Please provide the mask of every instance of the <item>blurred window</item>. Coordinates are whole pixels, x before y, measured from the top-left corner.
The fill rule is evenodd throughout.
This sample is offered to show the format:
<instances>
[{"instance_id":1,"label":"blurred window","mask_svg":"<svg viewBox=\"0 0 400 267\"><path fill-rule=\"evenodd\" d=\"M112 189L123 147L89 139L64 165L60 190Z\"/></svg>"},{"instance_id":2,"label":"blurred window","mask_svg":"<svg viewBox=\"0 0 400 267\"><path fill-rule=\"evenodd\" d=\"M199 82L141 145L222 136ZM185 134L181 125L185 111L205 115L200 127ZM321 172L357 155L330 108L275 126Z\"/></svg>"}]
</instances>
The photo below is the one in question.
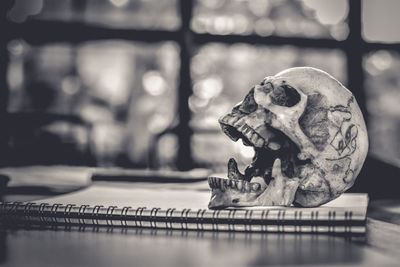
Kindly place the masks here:
<instances>
[{"instance_id":1,"label":"blurred window","mask_svg":"<svg viewBox=\"0 0 400 267\"><path fill-rule=\"evenodd\" d=\"M276 47L258 46L243 44L226 45L217 43L212 43L199 48L192 60L193 95L189 99L189 106L192 113L191 125L196 130L192 142L192 148L195 160L207 166L215 168L225 165L229 157L235 157L242 165L246 165L254 154L252 147L247 147L238 142L233 142L220 132L218 118L227 112L237 103L243 100L252 85L259 83L267 74L274 74L286 68L298 66L310 66L323 69L335 76L344 83L346 83L346 64L343 52L333 49L314 49L298 48L291 46ZM204 129L214 129L215 133L211 133ZM213 146L212 153L208 153Z\"/></svg>"},{"instance_id":2,"label":"blurred window","mask_svg":"<svg viewBox=\"0 0 400 267\"><path fill-rule=\"evenodd\" d=\"M156 161L160 167L183 168L194 159L194 166L206 166L219 169L230 155L247 162L252 153L222 135L216 119L228 110L245 95L250 86L258 82L266 75L272 75L286 68L305 65L324 69L353 89L368 120L372 154L392 162L400 163L400 112L396 104L399 98L398 68L400 59L398 45L400 41L398 16L399 2L395 0L131 0L15 0L7 15L13 29L2 42L7 45L9 57L7 76L10 92L8 112L40 112L75 116L92 125L90 136L92 150L99 165L149 166ZM66 137L80 131L66 131L63 122L47 128L56 133L67 132ZM45 30L52 32L58 26L67 31L54 37ZM75 34L82 28L89 34ZM47 32L34 35L33 30ZM181 145L192 148L178 150ZM186 136L192 133L190 144Z\"/></svg>"},{"instance_id":3,"label":"blurred window","mask_svg":"<svg viewBox=\"0 0 400 267\"><path fill-rule=\"evenodd\" d=\"M91 148L99 165L119 164L134 164L148 166L148 153L155 136L169 127L175 118L176 108L176 91L177 73L179 65L177 45L171 42L155 44L145 44L137 42L117 41L93 41L74 46L67 44L52 44L40 46L31 46L20 40L13 40L9 44L11 59L9 70L10 99L8 108L9 112L48 112L58 114L74 114L92 125ZM167 156L172 162L174 150L172 149Z\"/></svg>"},{"instance_id":4,"label":"blurred window","mask_svg":"<svg viewBox=\"0 0 400 267\"><path fill-rule=\"evenodd\" d=\"M400 166L400 107L399 103L400 99L400 53L395 51L379 50L365 55L363 62L364 69L366 74L365 87L367 95L367 107L369 115L369 123L370 151L372 154L387 161Z\"/></svg>"},{"instance_id":5,"label":"blurred window","mask_svg":"<svg viewBox=\"0 0 400 267\"><path fill-rule=\"evenodd\" d=\"M390 44L400 43L400 20L398 14L400 7L400 2L395 0L364 0L362 17L363 25L362 33L365 41L372 42L386 43L388 50L372 45L372 51L364 55L363 60L363 66L365 78L364 86L367 94L367 108L369 116L369 121L368 130L370 138L370 153L379 158L396 165L400 166L400 110L399 106L400 96L400 50L390 50Z\"/></svg>"},{"instance_id":6,"label":"blurred window","mask_svg":"<svg viewBox=\"0 0 400 267\"><path fill-rule=\"evenodd\" d=\"M8 17L10 21L17 23L21 23L25 22L30 19L34 18L46 20L71 21L79 19L79 13L74 13L72 5L72 0L15 0L14 5L8 13Z\"/></svg>"},{"instance_id":7,"label":"blurred window","mask_svg":"<svg viewBox=\"0 0 400 267\"><path fill-rule=\"evenodd\" d=\"M160 1L156 0L58 0L16 0L16 4L9 13L10 19L15 22L23 22L28 19L39 20L74 22L84 22L90 24L95 24L107 27L116 28L155 29L175 30L179 28L180 24L177 7L177 0L164 0Z\"/></svg>"},{"instance_id":8,"label":"blurred window","mask_svg":"<svg viewBox=\"0 0 400 267\"><path fill-rule=\"evenodd\" d=\"M195 0L194 15L191 24L193 30L199 33L207 33L221 35L237 34L242 35L256 34L262 36L302 37L315 38L326 38L340 40L344 40L348 34L348 26L346 22L348 10L348 4L346 0L327 1L321 0L305 0L301 1L285 0L280 1L272 0L246 0L240 1L218 0Z\"/></svg>"},{"instance_id":9,"label":"blurred window","mask_svg":"<svg viewBox=\"0 0 400 267\"><path fill-rule=\"evenodd\" d=\"M396 0L363 0L363 15L362 19L363 25L362 33L365 40L371 42L400 42L400 33L399 29L400 25L399 13L400 7L400 1Z\"/></svg>"},{"instance_id":10,"label":"blurred window","mask_svg":"<svg viewBox=\"0 0 400 267\"><path fill-rule=\"evenodd\" d=\"M137 1L121 0L88 0L85 14L84 15L84 21L88 23L98 24L110 27L126 28L149 29L155 29L176 30L180 25L177 8L177 0L141 0Z\"/></svg>"}]
</instances>

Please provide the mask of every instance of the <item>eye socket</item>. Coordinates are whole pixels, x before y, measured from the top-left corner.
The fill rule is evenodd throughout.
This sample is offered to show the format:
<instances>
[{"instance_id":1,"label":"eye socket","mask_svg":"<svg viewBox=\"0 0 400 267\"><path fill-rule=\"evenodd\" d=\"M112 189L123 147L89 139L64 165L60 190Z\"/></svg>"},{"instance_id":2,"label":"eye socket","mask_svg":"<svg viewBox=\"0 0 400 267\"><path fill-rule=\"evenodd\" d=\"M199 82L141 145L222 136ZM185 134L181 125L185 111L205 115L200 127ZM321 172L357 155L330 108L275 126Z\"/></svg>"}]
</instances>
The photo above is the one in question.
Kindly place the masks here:
<instances>
[{"instance_id":1,"label":"eye socket","mask_svg":"<svg viewBox=\"0 0 400 267\"><path fill-rule=\"evenodd\" d=\"M247 95L241 104L238 108L242 113L244 113L248 114L253 112L257 110L257 103L255 102L254 95L254 86Z\"/></svg>"},{"instance_id":2,"label":"eye socket","mask_svg":"<svg viewBox=\"0 0 400 267\"><path fill-rule=\"evenodd\" d=\"M297 104L300 100L300 94L294 88L289 85L285 84L282 85L274 88L274 89L270 96L271 98L271 102L276 105L282 106L291 107Z\"/></svg>"}]
</instances>

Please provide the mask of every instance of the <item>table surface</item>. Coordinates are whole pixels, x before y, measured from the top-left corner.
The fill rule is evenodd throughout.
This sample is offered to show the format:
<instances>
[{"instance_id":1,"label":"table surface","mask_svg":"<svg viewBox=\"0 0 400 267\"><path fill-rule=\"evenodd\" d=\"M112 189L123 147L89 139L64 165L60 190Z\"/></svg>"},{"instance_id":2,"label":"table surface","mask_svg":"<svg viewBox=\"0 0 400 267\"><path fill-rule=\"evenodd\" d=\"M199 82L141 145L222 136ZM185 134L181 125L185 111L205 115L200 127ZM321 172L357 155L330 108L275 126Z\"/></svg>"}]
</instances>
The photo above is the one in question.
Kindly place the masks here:
<instances>
[{"instance_id":1,"label":"table surface","mask_svg":"<svg viewBox=\"0 0 400 267\"><path fill-rule=\"evenodd\" d=\"M141 229L102 228L86 227L35 229L2 229L0 233L0 266L151 266L294 266L298 265L341 266L400 266L400 200L371 201L368 213L366 236L349 238L341 236L301 234L241 233L184 231ZM8 175L13 178L9 186L17 188L48 184L52 181L52 186L59 191L63 188L72 190L73 186L80 187L90 185L90 175L94 169L63 167L0 168L0 174ZM21 195L11 189L12 194L6 195L6 200L30 200L48 197L39 194Z\"/></svg>"}]
</instances>

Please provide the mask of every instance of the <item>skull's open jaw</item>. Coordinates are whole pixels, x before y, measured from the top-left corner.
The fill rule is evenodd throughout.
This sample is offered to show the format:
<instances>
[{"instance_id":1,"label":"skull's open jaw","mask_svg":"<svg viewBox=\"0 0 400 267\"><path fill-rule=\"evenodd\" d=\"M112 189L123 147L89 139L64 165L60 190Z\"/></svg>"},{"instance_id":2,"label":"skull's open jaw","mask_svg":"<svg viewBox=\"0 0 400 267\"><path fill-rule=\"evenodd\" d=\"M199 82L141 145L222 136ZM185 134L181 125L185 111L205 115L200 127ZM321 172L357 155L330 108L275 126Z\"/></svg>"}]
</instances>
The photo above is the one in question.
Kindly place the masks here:
<instances>
[{"instance_id":1,"label":"skull's open jaw","mask_svg":"<svg viewBox=\"0 0 400 267\"><path fill-rule=\"evenodd\" d=\"M299 185L299 174L303 166L309 162L299 160L297 157L299 150L295 144L286 136L282 133L272 128L264 129L264 132L269 131L270 139L264 138L253 129L246 124L242 125L239 124L240 116L234 119L229 115L220 119L221 126L225 134L234 141L241 139L244 145L253 147L255 152L253 159L250 165L249 165L242 174L238 169L236 161L232 158L228 161L228 178L209 177L208 181L212 192L209 208L216 209L229 207L258 206L268 206L279 205L288 206L292 204L297 189Z\"/></svg>"}]
</instances>

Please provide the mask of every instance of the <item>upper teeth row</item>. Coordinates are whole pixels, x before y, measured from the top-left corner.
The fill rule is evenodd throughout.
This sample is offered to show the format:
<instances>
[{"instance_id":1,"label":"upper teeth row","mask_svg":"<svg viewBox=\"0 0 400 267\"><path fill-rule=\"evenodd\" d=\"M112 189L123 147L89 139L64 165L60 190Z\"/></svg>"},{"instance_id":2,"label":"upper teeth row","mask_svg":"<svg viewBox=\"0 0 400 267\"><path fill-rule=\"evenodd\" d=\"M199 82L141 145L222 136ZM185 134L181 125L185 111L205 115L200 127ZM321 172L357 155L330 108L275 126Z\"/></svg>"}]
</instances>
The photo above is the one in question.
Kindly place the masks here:
<instances>
[{"instance_id":1,"label":"upper teeth row","mask_svg":"<svg viewBox=\"0 0 400 267\"><path fill-rule=\"evenodd\" d=\"M265 146L272 150L277 150L281 147L279 143L275 142L269 142L269 140L265 140L257 133L250 127L246 124L243 118L239 118L234 116L224 116L221 120L221 122L232 126L240 132L256 147L261 148Z\"/></svg>"},{"instance_id":2,"label":"upper teeth row","mask_svg":"<svg viewBox=\"0 0 400 267\"><path fill-rule=\"evenodd\" d=\"M260 190L261 186L259 183L251 183L244 180L227 179L215 177L208 177L208 181L210 188L217 188L221 190L221 191L225 191L228 187L229 188L244 192L249 192L253 191L255 192Z\"/></svg>"}]
</instances>

